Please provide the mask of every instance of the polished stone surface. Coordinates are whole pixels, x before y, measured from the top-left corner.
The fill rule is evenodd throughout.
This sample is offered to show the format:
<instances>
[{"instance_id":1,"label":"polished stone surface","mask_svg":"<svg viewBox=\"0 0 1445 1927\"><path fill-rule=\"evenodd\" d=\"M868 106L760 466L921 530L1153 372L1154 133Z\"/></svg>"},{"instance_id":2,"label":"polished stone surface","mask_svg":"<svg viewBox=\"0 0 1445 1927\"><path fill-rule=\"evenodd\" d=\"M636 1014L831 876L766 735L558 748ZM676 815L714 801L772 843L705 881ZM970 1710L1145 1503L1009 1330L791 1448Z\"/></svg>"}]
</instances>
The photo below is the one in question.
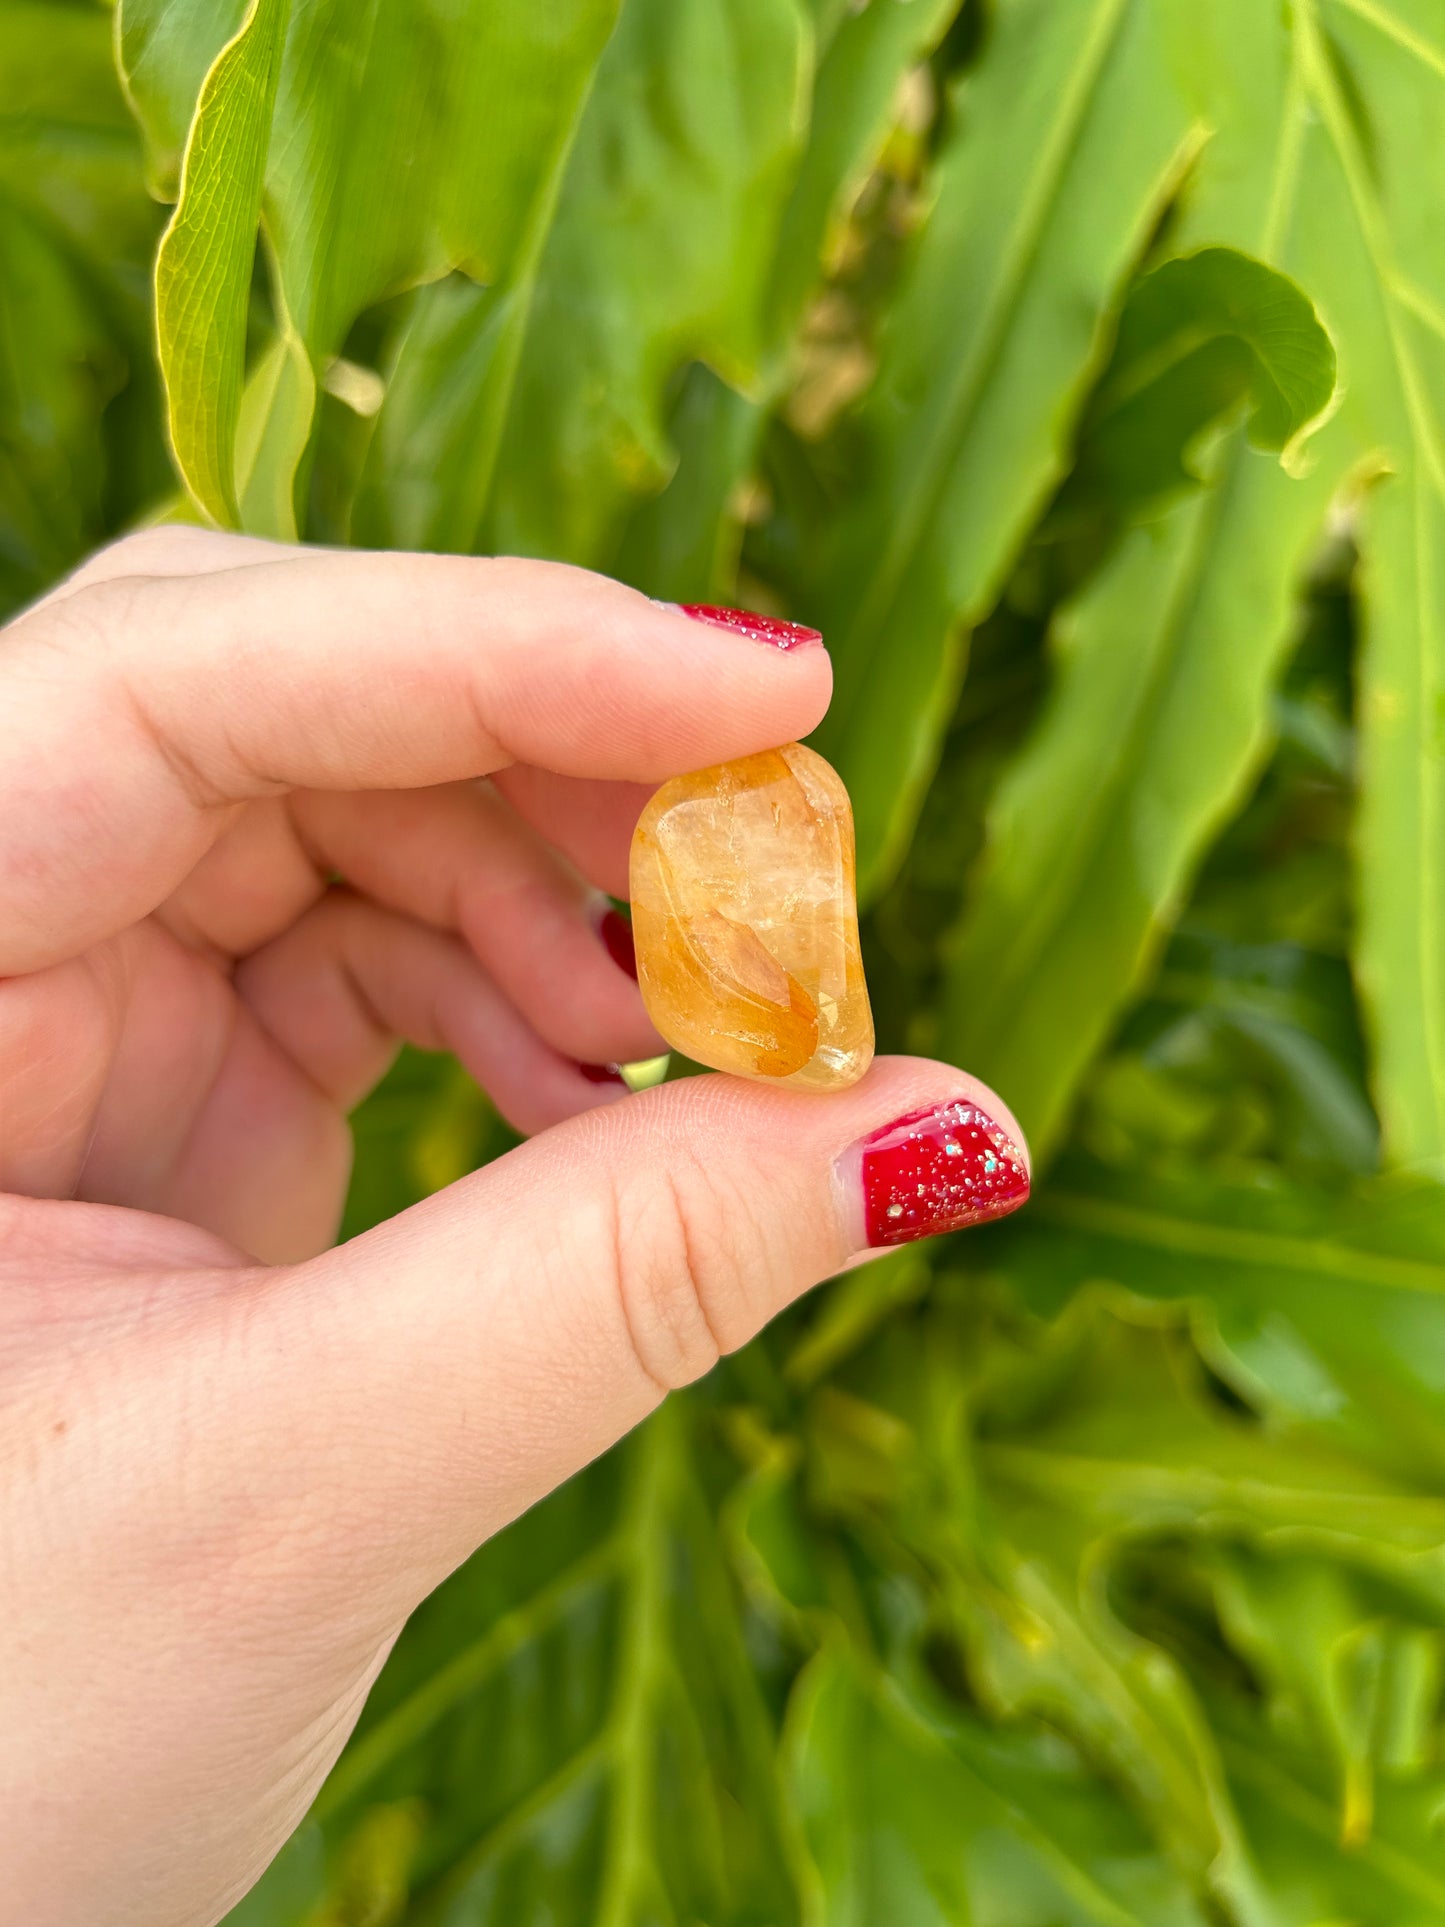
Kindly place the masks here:
<instances>
[{"instance_id":1,"label":"polished stone surface","mask_svg":"<svg viewBox=\"0 0 1445 1927\"><path fill-rule=\"evenodd\" d=\"M735 1074L815 1090L843 1088L862 1077L873 1057L874 1033L858 942L853 825L847 790L832 767L805 746L793 744L671 780L658 791L642 814L632 844L630 888L639 980L650 1018L669 1044L700 1063Z\"/></svg>"}]
</instances>

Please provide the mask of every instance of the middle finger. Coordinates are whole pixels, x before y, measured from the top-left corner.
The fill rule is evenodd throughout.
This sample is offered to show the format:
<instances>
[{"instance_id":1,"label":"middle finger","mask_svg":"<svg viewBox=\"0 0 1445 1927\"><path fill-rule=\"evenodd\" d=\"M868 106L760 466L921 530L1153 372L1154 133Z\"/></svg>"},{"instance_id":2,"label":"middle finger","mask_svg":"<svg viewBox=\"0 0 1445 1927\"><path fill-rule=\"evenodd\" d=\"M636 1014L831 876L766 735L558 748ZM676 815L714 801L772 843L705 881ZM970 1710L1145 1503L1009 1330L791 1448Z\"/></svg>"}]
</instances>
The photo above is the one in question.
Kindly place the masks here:
<instances>
[{"instance_id":1,"label":"middle finger","mask_svg":"<svg viewBox=\"0 0 1445 1927\"><path fill-rule=\"evenodd\" d=\"M353 889L418 920L461 935L500 989L547 1042L568 1057L588 1062L627 1061L658 1054L666 1047L647 1019L636 982L611 956L600 927L608 903L484 781L401 792L298 793L291 806L301 837L321 868L338 872Z\"/></svg>"}]
</instances>

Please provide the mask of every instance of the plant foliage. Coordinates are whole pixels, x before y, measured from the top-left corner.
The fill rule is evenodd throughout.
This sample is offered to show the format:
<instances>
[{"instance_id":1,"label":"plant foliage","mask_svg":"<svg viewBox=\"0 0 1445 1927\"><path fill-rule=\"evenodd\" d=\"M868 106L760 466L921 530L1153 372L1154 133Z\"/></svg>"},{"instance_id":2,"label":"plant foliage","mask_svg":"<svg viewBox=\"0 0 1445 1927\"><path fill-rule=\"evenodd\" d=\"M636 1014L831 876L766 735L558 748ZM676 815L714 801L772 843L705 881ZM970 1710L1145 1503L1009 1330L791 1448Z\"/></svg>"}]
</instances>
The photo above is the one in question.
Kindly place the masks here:
<instances>
[{"instance_id":1,"label":"plant foliage","mask_svg":"<svg viewBox=\"0 0 1445 1927\"><path fill-rule=\"evenodd\" d=\"M1002 1090L1031 1132L1042 1173L1031 1208L1011 1224L891 1258L831 1286L478 1555L414 1617L316 1809L232 1927L1441 1927L1445 1914L1445 35L1435 0L118 0L0 0L0 596L18 604L103 534L144 513L190 514L285 537L548 554L612 571L659 595L771 606L822 626L837 661L837 701L819 737L855 796L880 1042L963 1062ZM504 1150L507 1135L454 1068L410 1057L360 1115L353 1227ZM189 505L165 497L163 429ZM142 185L175 205L146 287L160 223Z\"/></svg>"}]
</instances>

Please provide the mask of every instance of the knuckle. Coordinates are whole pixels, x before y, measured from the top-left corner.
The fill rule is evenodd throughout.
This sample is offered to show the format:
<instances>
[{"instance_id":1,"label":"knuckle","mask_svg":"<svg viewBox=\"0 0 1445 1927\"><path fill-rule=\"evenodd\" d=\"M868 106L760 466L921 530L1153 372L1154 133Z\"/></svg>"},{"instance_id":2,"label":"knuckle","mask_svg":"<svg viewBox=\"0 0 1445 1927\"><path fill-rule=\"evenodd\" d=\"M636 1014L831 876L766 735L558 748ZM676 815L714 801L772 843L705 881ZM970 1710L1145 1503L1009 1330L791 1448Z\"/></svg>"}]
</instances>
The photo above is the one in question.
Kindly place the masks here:
<instances>
[{"instance_id":1,"label":"knuckle","mask_svg":"<svg viewBox=\"0 0 1445 1927\"><path fill-rule=\"evenodd\" d=\"M214 538L211 532L191 524L178 523L159 525L127 533L97 552L69 578L71 585L79 587L127 576L164 575L188 567L198 551L204 552Z\"/></svg>"},{"instance_id":2,"label":"knuckle","mask_svg":"<svg viewBox=\"0 0 1445 1927\"><path fill-rule=\"evenodd\" d=\"M143 615L151 577L129 573L98 577L81 585L54 609L54 621L61 638L77 644L80 650L91 657L103 655L113 660L124 655L126 641Z\"/></svg>"},{"instance_id":3,"label":"knuckle","mask_svg":"<svg viewBox=\"0 0 1445 1927\"><path fill-rule=\"evenodd\" d=\"M748 1250L760 1244L740 1203L701 1163L673 1149L665 1164L617 1185L614 1206L613 1246L618 1295L633 1348L643 1370L663 1390L675 1389L708 1373L724 1353L745 1341L756 1327L746 1287Z\"/></svg>"},{"instance_id":4,"label":"knuckle","mask_svg":"<svg viewBox=\"0 0 1445 1927\"><path fill-rule=\"evenodd\" d=\"M11 665L20 673L51 681L58 677L92 688L97 673L113 673L126 652L129 638L136 632L144 633L144 598L149 579L136 575L99 575L68 584L64 593L39 604L19 625L26 647L15 655Z\"/></svg>"}]
</instances>

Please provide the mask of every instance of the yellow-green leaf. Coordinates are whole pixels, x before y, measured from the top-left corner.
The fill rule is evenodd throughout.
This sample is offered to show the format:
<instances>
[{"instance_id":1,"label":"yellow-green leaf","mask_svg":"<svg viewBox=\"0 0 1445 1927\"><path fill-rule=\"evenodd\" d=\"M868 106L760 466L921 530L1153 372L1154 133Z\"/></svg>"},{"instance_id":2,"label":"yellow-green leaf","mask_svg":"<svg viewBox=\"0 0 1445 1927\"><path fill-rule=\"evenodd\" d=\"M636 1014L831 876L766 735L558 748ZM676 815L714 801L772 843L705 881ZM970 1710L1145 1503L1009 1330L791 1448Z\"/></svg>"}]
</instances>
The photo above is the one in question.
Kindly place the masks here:
<instances>
[{"instance_id":1,"label":"yellow-green leaf","mask_svg":"<svg viewBox=\"0 0 1445 1927\"><path fill-rule=\"evenodd\" d=\"M236 424L244 372L246 322L264 176L290 0L254 0L235 37L222 50L206 75L188 138L176 211L162 241L156 268L156 306L159 354L167 392L170 436L178 467L193 497L215 521L233 527L239 520L234 471Z\"/></svg>"}]
</instances>

